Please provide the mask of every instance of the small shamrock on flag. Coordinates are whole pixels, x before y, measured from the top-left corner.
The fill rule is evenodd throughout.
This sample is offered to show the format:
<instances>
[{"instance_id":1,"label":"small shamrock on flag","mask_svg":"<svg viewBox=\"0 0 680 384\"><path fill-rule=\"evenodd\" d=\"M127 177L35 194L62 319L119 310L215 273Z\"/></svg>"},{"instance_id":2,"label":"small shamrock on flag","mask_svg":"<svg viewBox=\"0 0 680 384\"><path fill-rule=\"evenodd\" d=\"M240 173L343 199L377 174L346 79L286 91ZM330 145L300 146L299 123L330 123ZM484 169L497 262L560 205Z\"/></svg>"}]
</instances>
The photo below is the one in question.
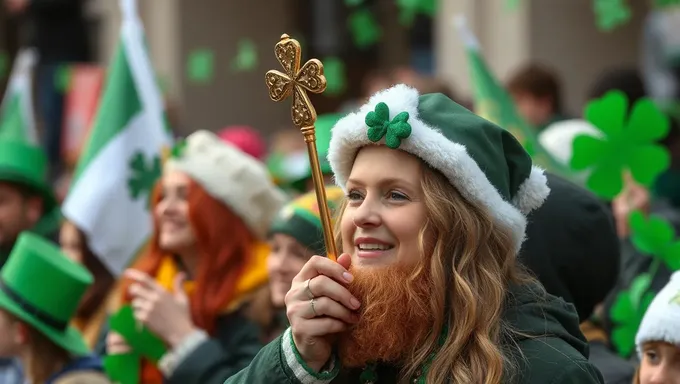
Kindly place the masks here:
<instances>
[{"instance_id":1,"label":"small shamrock on flag","mask_svg":"<svg viewBox=\"0 0 680 384\"><path fill-rule=\"evenodd\" d=\"M594 9L596 16L598 25L602 30L609 31L627 22L631 19L632 13L628 5L624 0L594 0Z\"/></svg>"},{"instance_id":2,"label":"small shamrock on flag","mask_svg":"<svg viewBox=\"0 0 680 384\"><path fill-rule=\"evenodd\" d=\"M615 324L612 333L612 342L621 356L627 357L633 352L635 345L635 336L646 310L654 298L656 294L647 291L651 282L651 276L648 274L641 274L633 281L629 290L619 293L610 311L611 318Z\"/></svg>"},{"instance_id":3,"label":"small shamrock on flag","mask_svg":"<svg viewBox=\"0 0 680 384\"><path fill-rule=\"evenodd\" d=\"M411 127L408 122L409 116L408 112L402 112L398 114L390 121L389 118L389 108L383 101L376 105L375 110L368 113L365 118L365 124L369 127L367 135L370 141L377 142L385 137L386 146L393 149L397 149L401 145L401 140L409 137L411 133Z\"/></svg>"},{"instance_id":4,"label":"small shamrock on flag","mask_svg":"<svg viewBox=\"0 0 680 384\"><path fill-rule=\"evenodd\" d=\"M586 182L589 189L604 198L612 199L623 189L623 174L626 169L630 170L633 178L642 185L649 187L659 174L670 166L670 156L667 149L655 143L666 136L669 130L669 120L649 98L641 99L635 104L628 120L626 121L628 102L625 95L619 91L610 91L602 98L590 102L586 108L585 113L587 120L604 133L604 138L598 138L588 135L578 135L573 142L573 156L571 160L571 168L576 171L592 170Z\"/></svg>"},{"instance_id":5,"label":"small shamrock on flag","mask_svg":"<svg viewBox=\"0 0 680 384\"><path fill-rule=\"evenodd\" d=\"M188 76L191 81L198 83L206 83L213 77L214 67L214 53L207 49L200 49L193 52L189 55L187 66Z\"/></svg>"},{"instance_id":6,"label":"small shamrock on flag","mask_svg":"<svg viewBox=\"0 0 680 384\"><path fill-rule=\"evenodd\" d=\"M348 25L353 37L355 45L361 49L367 48L375 44L380 39L382 32L373 15L369 10L364 8L356 11L351 14L348 20Z\"/></svg>"},{"instance_id":7,"label":"small shamrock on flag","mask_svg":"<svg viewBox=\"0 0 680 384\"><path fill-rule=\"evenodd\" d=\"M324 72L327 82L326 93L330 95L337 95L341 94L345 91L346 87L345 67L343 61L336 57L327 57L323 62L324 68Z\"/></svg>"},{"instance_id":8,"label":"small shamrock on flag","mask_svg":"<svg viewBox=\"0 0 680 384\"><path fill-rule=\"evenodd\" d=\"M156 156L151 159L148 163L145 156L142 152L138 152L130 159L129 166L131 175L128 181L128 190L132 199L136 200L143 197L147 199L147 210L150 205L150 200L149 196L157 179L161 176L161 161L160 157Z\"/></svg>"},{"instance_id":9,"label":"small shamrock on flag","mask_svg":"<svg viewBox=\"0 0 680 384\"><path fill-rule=\"evenodd\" d=\"M257 47L250 39L244 39L238 42L238 52L231 64L232 70L239 72L244 72L253 70L256 68L258 61Z\"/></svg>"},{"instance_id":10,"label":"small shamrock on flag","mask_svg":"<svg viewBox=\"0 0 680 384\"><path fill-rule=\"evenodd\" d=\"M668 267L672 271L680 270L680 241L675 241L675 231L667 221L660 217L652 215L648 219L639 211L634 211L629 218L630 227L632 231L631 241L639 251L645 254L655 256L662 260Z\"/></svg>"}]
</instances>

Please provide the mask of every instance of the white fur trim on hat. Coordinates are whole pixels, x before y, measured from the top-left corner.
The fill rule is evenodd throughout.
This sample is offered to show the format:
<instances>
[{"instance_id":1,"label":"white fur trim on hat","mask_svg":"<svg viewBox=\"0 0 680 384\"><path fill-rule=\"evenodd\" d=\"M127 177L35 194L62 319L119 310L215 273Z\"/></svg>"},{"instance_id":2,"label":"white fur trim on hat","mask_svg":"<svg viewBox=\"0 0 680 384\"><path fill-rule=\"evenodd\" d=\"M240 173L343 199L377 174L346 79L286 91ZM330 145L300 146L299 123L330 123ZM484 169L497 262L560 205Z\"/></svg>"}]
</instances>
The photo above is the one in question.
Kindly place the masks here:
<instances>
[{"instance_id":1,"label":"white fur trim on hat","mask_svg":"<svg viewBox=\"0 0 680 384\"><path fill-rule=\"evenodd\" d=\"M367 138L366 114L375 109L376 104L383 102L389 106L390 120L399 113L405 111L409 113L409 123L412 129L410 137L403 141L399 148L422 159L431 166L443 173L458 190L464 198L487 209L497 222L512 232L516 249L519 250L525 236L526 219L524 214L540 206L546 198L549 192L542 169L534 166L530 176L521 187L516 199L517 207L504 199L466 150L466 146L451 141L435 128L429 126L418 117L419 95L418 91L405 85L401 84L376 94L358 111L343 118L333 128L328 156L337 184L346 192L346 183L351 171L357 152L361 147L374 144Z\"/></svg>"},{"instance_id":2,"label":"white fur trim on hat","mask_svg":"<svg viewBox=\"0 0 680 384\"><path fill-rule=\"evenodd\" d=\"M284 194L273 184L264 165L254 158L244 153L235 147L221 140L213 133L206 131L197 131L186 138L186 146L179 157L170 158L165 166L165 172L177 170L185 173L204 188L206 192L223 203L242 219L254 234L261 239L266 238L267 232L273 220L286 201Z\"/></svg>"},{"instance_id":3,"label":"white fur trim on hat","mask_svg":"<svg viewBox=\"0 0 680 384\"><path fill-rule=\"evenodd\" d=\"M671 277L667 284L655 297L644 315L636 336L636 346L639 354L641 354L644 343L654 341L663 341L671 344L680 346L680 271L676 271Z\"/></svg>"}]
</instances>

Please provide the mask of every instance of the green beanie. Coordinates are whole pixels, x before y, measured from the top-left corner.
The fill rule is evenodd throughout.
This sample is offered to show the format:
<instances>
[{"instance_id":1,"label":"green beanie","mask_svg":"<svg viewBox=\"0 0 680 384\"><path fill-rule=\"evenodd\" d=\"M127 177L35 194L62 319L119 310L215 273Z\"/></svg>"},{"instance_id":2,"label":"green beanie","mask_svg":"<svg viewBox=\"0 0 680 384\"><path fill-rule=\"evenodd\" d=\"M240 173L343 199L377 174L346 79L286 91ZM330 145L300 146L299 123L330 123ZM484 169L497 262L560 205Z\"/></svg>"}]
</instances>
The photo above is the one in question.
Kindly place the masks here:
<instances>
[{"instance_id":1,"label":"green beanie","mask_svg":"<svg viewBox=\"0 0 680 384\"><path fill-rule=\"evenodd\" d=\"M270 230L270 236L278 233L288 235L292 237L301 244L309 249L316 255L325 255L325 249L322 226L316 196L314 191L305 194L297 198L285 206L276 217ZM344 194L340 188L333 186L326 186L326 192L327 200L331 211L335 209L340 201Z\"/></svg>"}]
</instances>

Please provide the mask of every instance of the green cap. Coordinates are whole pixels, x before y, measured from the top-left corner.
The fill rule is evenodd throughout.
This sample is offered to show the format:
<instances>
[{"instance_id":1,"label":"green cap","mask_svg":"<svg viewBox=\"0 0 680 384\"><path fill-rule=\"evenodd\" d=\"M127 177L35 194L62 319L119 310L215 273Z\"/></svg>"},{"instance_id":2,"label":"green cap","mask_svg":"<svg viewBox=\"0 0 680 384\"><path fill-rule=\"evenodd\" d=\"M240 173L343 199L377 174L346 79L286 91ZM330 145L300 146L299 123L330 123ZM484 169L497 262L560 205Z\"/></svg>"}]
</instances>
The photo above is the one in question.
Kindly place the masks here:
<instances>
[{"instance_id":1,"label":"green cap","mask_svg":"<svg viewBox=\"0 0 680 384\"><path fill-rule=\"evenodd\" d=\"M0 272L0 307L29 324L56 344L76 356L89 354L89 350L81 334L69 324L77 309L81 299L93 281L93 277L86 268L66 257L55 245L36 235L28 232L23 232L19 237L5 265Z\"/></svg>"},{"instance_id":2,"label":"green cap","mask_svg":"<svg viewBox=\"0 0 680 384\"><path fill-rule=\"evenodd\" d=\"M45 212L50 212L57 204L56 199L47 179L48 163L45 153L41 148L19 140L0 140L0 181L9 182L23 185L36 191L44 198Z\"/></svg>"},{"instance_id":3,"label":"green cap","mask_svg":"<svg viewBox=\"0 0 680 384\"><path fill-rule=\"evenodd\" d=\"M311 191L301 196L286 205L279 213L275 219L270 230L270 235L278 233L285 234L292 237L301 244L309 249L316 255L326 255L321 220L315 192ZM325 186L328 205L331 210L335 209L344 195L343 191L339 187L333 186Z\"/></svg>"}]
</instances>

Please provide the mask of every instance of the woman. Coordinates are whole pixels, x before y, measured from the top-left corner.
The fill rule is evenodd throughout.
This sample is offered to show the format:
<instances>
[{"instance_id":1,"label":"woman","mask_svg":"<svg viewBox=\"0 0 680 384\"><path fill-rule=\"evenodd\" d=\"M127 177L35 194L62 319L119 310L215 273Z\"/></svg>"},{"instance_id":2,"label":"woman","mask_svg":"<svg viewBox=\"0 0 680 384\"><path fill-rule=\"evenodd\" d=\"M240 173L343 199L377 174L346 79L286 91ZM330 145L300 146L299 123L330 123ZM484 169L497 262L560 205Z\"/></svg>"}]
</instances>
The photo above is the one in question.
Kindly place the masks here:
<instances>
[{"instance_id":1,"label":"woman","mask_svg":"<svg viewBox=\"0 0 680 384\"><path fill-rule=\"evenodd\" d=\"M263 241L273 218L284 202L284 196L271 184L266 170L261 163L206 131L198 131L188 137L186 143L178 147L166 164L153 204L155 231L150 248L125 275L132 281L125 286L126 301L132 305L135 317L170 348L157 365L144 360L141 381L145 383L160 383L163 375L168 383L210 383L218 364L222 369L221 374L227 377L246 366L261 347L258 327L243 312L252 294L267 283L265 263L269 249ZM125 353L128 349L121 336L112 331L107 341L109 354Z\"/></svg>"},{"instance_id":2,"label":"woman","mask_svg":"<svg viewBox=\"0 0 680 384\"><path fill-rule=\"evenodd\" d=\"M315 192L311 191L301 196L289 203L280 211L271 228L269 234L270 253L267 259L267 268L269 276L269 283L271 303L278 312L269 328L268 336L264 339L269 342L280 335L288 325L285 315L285 295L290 289L293 278L298 274L306 262L315 254L322 255L326 254L318 205ZM334 186L326 186L326 194L329 206L333 209L343 195L342 190Z\"/></svg>"},{"instance_id":3,"label":"woman","mask_svg":"<svg viewBox=\"0 0 680 384\"><path fill-rule=\"evenodd\" d=\"M18 357L21 361L27 383L64 384L86 383L90 384L108 384L109 380L105 376L99 359L90 355L89 350L80 333L68 325L76 310L79 301L93 281L91 274L83 267L65 257L55 246L34 234L24 232L19 238L7 262L0 273L0 354L4 357Z\"/></svg>"},{"instance_id":4,"label":"woman","mask_svg":"<svg viewBox=\"0 0 680 384\"><path fill-rule=\"evenodd\" d=\"M541 205L549 192L542 170L532 166L530 157L508 132L484 120L440 94L418 95L417 91L401 84L373 96L359 111L343 118L333 129L329 157L337 182L348 196L340 211L336 238L342 254L336 262L317 256L311 258L295 278L285 300L290 327L279 339L266 346L246 369L226 383L393 383L397 382L434 383L602 383L599 372L586 360L587 345L579 329L578 319L572 306L545 293L535 281L522 273L515 259L524 238L527 213Z\"/></svg>"},{"instance_id":5,"label":"woman","mask_svg":"<svg viewBox=\"0 0 680 384\"><path fill-rule=\"evenodd\" d=\"M70 221L65 221L61 226L59 239L62 251L70 259L85 266L94 278L94 282L81 301L74 320L74 326L82 332L88 346L96 351L103 350L101 331L105 323L110 310L115 305L116 295L112 293L116 281L113 276L100 260L90 249L86 240L85 234Z\"/></svg>"},{"instance_id":6,"label":"woman","mask_svg":"<svg viewBox=\"0 0 680 384\"><path fill-rule=\"evenodd\" d=\"M636 345L641 362L633 384L675 384L680 383L680 272L675 272L666 286L656 296L645 313L636 337Z\"/></svg>"}]
</instances>

